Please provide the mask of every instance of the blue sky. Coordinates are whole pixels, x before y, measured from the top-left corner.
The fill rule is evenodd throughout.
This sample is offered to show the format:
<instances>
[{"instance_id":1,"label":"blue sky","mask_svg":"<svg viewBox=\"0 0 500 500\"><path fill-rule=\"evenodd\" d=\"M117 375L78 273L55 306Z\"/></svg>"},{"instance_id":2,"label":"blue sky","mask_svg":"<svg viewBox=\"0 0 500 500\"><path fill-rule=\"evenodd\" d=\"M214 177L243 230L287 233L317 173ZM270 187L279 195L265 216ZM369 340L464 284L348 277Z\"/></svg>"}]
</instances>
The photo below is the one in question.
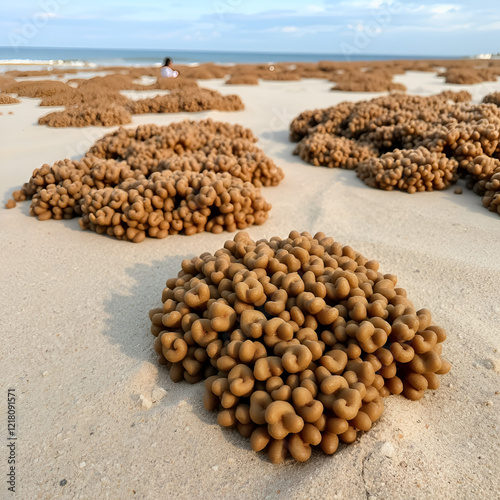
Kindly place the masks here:
<instances>
[{"instance_id":1,"label":"blue sky","mask_svg":"<svg viewBox=\"0 0 500 500\"><path fill-rule=\"evenodd\" d=\"M487 52L500 52L500 11L497 0L439 2L435 1L369 0L318 0L311 2L296 0L277 1L253 0L194 0L157 2L149 0L142 0L140 6L136 0L107 1L97 0L20 0L15 2L2 2L0 9L0 45L70 47L209 50L324 53L435 55L466 55Z\"/></svg>"}]
</instances>

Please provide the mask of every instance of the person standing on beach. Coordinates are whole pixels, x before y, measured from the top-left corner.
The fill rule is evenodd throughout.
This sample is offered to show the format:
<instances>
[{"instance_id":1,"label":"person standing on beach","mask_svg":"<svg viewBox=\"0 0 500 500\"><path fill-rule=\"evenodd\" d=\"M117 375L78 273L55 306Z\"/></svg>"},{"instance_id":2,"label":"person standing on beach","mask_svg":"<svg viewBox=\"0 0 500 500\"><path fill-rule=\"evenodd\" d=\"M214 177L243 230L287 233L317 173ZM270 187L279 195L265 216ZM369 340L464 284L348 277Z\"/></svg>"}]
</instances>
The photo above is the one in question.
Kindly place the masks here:
<instances>
[{"instance_id":1,"label":"person standing on beach","mask_svg":"<svg viewBox=\"0 0 500 500\"><path fill-rule=\"evenodd\" d=\"M175 78L179 76L179 72L175 70L171 67L172 62L171 58L166 57L164 61L163 66L161 69L161 76L167 78Z\"/></svg>"}]
</instances>

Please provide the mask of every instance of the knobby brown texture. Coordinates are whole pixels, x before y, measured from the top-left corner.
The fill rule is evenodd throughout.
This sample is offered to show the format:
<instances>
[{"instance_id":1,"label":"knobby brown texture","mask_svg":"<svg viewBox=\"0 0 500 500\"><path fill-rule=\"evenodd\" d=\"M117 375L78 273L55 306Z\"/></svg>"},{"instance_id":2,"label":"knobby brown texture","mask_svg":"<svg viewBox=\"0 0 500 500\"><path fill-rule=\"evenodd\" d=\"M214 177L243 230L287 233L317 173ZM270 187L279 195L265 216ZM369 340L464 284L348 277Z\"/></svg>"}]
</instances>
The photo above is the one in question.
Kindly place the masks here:
<instances>
[{"instance_id":1,"label":"knobby brown texture","mask_svg":"<svg viewBox=\"0 0 500 500\"><path fill-rule=\"evenodd\" d=\"M216 122L209 119L201 122L186 121L165 126L143 125L133 129L119 129L97 141L81 160L62 160L35 170L29 182L13 195L16 202L32 198L30 213L42 220L53 219L69 219L79 215L81 228L140 243L146 236L161 238L182 232L188 235L203 231L218 233L224 230L233 231L266 221L271 206L260 194L260 186L276 186L283 178L283 171L255 145L256 139L250 130L238 125Z\"/></svg>"},{"instance_id":2,"label":"knobby brown texture","mask_svg":"<svg viewBox=\"0 0 500 500\"><path fill-rule=\"evenodd\" d=\"M491 211L500 213L500 193L498 187L500 172L500 113L498 93L486 96L482 104L475 105L468 102L471 98L470 94L464 91L456 93L447 91L435 96L425 97L396 94L356 103L344 102L329 108L304 112L294 119L290 127L290 139L299 143L294 152L311 165L353 169L368 186L388 190L399 189L411 193L445 189L457 181L460 176L467 178L467 186L483 197L483 205Z\"/></svg>"},{"instance_id":3,"label":"knobby brown texture","mask_svg":"<svg viewBox=\"0 0 500 500\"><path fill-rule=\"evenodd\" d=\"M235 111L244 109L243 103L237 94L224 96L216 91L200 88L194 80L182 78L176 79L159 79L156 83L149 85L138 84L132 75L120 74L112 74L102 77L96 77L89 79L73 79L65 83L53 80L29 81L17 82L12 79L0 80L0 90L26 97L42 98L40 106L65 106L64 110L50 113L39 118L39 124L57 127L109 126L127 124L131 122L133 114L193 112L216 109L222 111ZM170 94L135 100L129 99L120 93L121 90L168 90Z\"/></svg>"},{"instance_id":4,"label":"knobby brown texture","mask_svg":"<svg viewBox=\"0 0 500 500\"><path fill-rule=\"evenodd\" d=\"M155 337L154 348L162 365L166 365L172 380L193 383L205 380L204 407L218 413L218 425L237 429L242 436L249 438L253 451L266 450L272 463L281 463L289 453L297 461L307 461L316 445L326 454L334 454L340 442L353 443L360 432L368 431L384 412L383 398L391 394L402 394L413 401L421 399L427 389L434 390L439 386L439 375L447 373L452 366L441 357L442 343L446 338L445 330L432 324L431 313L425 309L416 310L394 274L381 274L378 263L320 233L314 235L292 231L288 238L254 241L243 231L213 254L207 253L183 261L178 276L168 279L162 294L162 306L150 311L151 331Z\"/></svg>"},{"instance_id":5,"label":"knobby brown texture","mask_svg":"<svg viewBox=\"0 0 500 500\"><path fill-rule=\"evenodd\" d=\"M21 102L20 101L20 100L3 93L0 93L0 105L16 104Z\"/></svg>"}]
</instances>

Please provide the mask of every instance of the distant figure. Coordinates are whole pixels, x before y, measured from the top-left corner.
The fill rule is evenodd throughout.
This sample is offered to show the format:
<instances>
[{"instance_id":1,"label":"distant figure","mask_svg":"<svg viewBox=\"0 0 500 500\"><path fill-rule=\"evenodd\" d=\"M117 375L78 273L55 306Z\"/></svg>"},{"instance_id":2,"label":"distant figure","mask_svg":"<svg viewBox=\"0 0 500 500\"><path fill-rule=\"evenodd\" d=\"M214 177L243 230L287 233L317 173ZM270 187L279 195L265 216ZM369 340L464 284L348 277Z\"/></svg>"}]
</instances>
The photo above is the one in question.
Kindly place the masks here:
<instances>
[{"instance_id":1,"label":"distant figure","mask_svg":"<svg viewBox=\"0 0 500 500\"><path fill-rule=\"evenodd\" d=\"M163 65L161 69L161 76L167 78L175 78L179 76L179 72L175 70L171 67L172 62L171 58L165 58Z\"/></svg>"}]
</instances>

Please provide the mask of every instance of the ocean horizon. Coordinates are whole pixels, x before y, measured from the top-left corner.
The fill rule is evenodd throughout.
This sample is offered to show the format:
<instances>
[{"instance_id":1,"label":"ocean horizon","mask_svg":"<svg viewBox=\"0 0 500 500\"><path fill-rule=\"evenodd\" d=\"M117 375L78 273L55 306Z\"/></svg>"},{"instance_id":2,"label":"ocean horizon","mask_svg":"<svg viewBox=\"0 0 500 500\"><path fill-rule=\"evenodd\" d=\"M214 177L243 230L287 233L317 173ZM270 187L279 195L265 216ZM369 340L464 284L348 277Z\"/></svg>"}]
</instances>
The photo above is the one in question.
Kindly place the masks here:
<instances>
[{"instance_id":1,"label":"ocean horizon","mask_svg":"<svg viewBox=\"0 0 500 500\"><path fill-rule=\"evenodd\" d=\"M208 62L221 64L298 62L317 62L322 60L341 61L363 61L439 59L456 59L458 57L438 55L433 56L397 54L391 55L369 54L315 53L246 52L191 50L110 49L77 48L25 47L0 47L0 66L9 66L8 70L15 66L67 66L82 67L105 66L143 66L160 65L165 57L171 57L176 64L198 64Z\"/></svg>"}]
</instances>

